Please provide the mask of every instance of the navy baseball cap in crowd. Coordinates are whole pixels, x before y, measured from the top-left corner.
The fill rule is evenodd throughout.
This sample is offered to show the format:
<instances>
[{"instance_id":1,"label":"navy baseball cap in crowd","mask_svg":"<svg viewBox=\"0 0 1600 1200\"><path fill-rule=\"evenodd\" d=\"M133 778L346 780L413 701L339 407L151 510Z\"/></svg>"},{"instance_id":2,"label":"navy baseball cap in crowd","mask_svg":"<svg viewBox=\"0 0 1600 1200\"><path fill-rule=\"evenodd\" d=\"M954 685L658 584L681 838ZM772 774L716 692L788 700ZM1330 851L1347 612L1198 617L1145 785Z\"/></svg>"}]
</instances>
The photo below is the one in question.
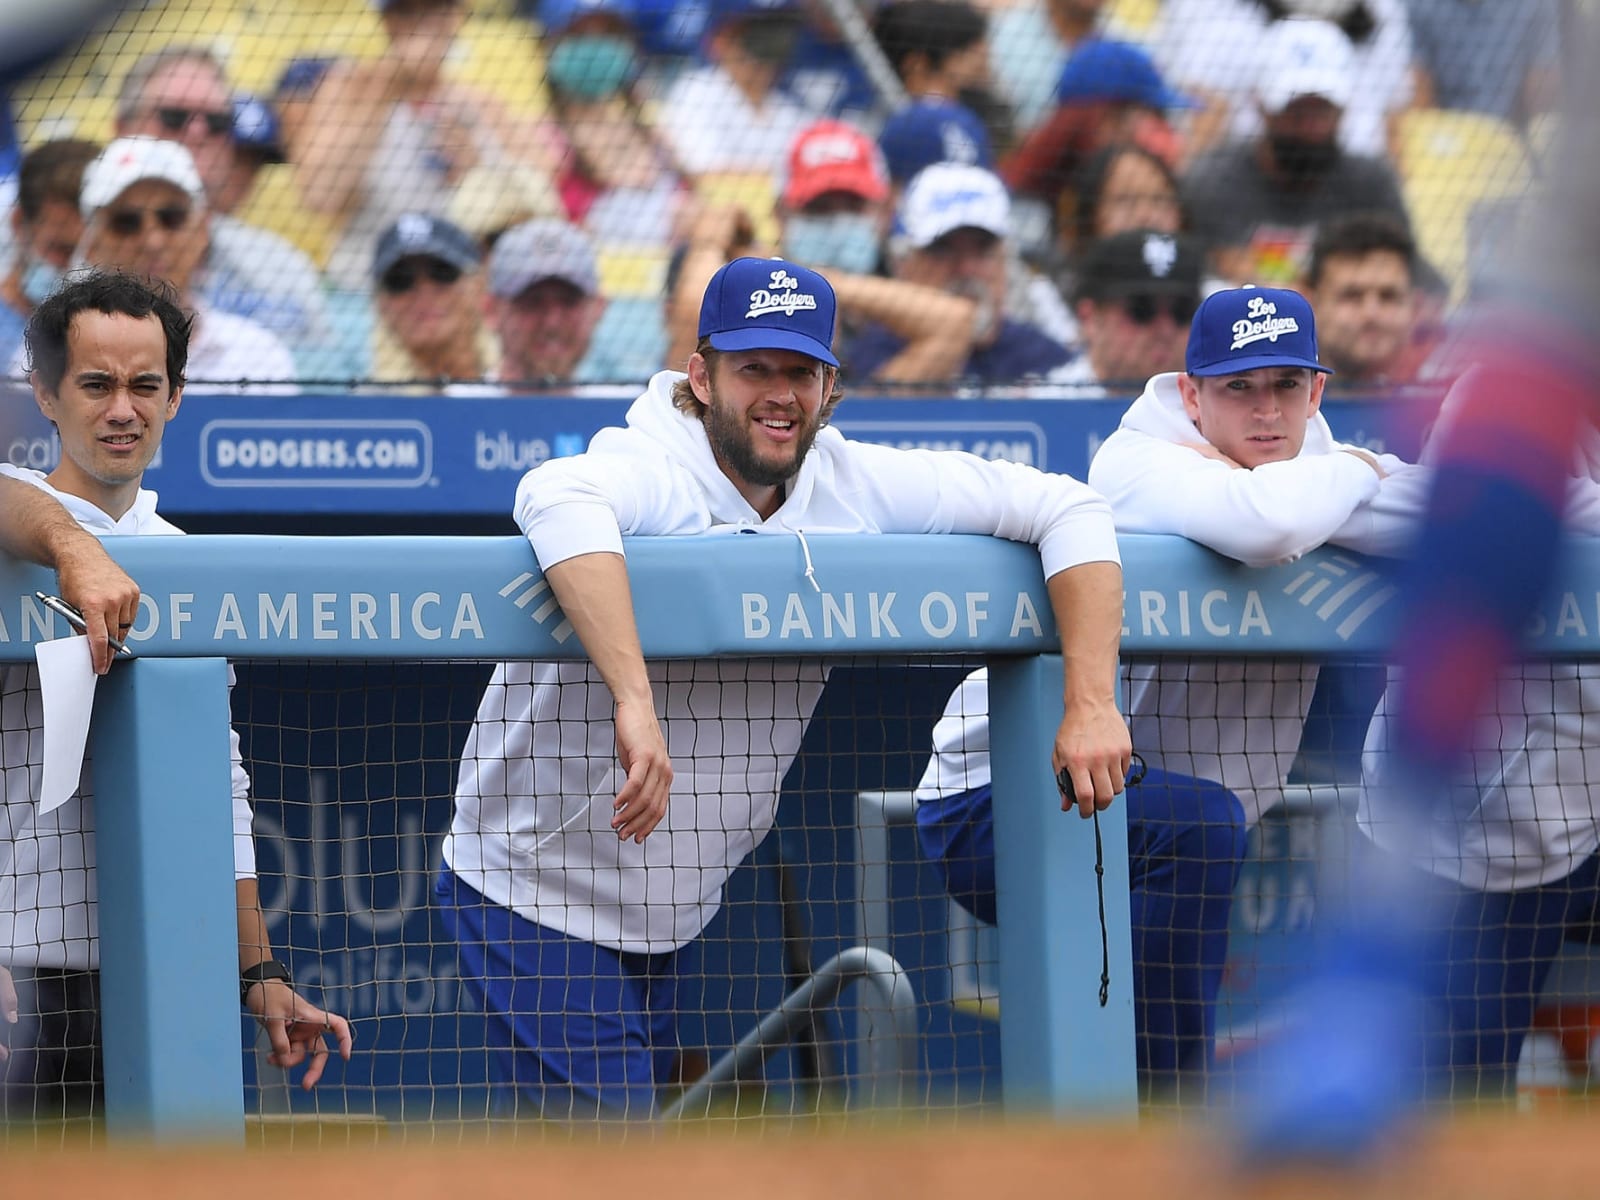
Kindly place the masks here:
<instances>
[{"instance_id":1,"label":"navy baseball cap in crowd","mask_svg":"<svg viewBox=\"0 0 1600 1200\"><path fill-rule=\"evenodd\" d=\"M803 353L836 368L839 364L831 349L837 308L833 289L823 275L782 258L741 257L722 267L705 287L697 335L708 340L713 348L724 351L783 349Z\"/></svg>"},{"instance_id":2,"label":"navy baseball cap in crowd","mask_svg":"<svg viewBox=\"0 0 1600 1200\"><path fill-rule=\"evenodd\" d=\"M1192 98L1170 87L1162 77L1149 55L1130 43L1093 37L1080 44L1064 64L1055 92L1055 102L1060 104L1108 101L1137 104L1161 111L1200 106Z\"/></svg>"},{"instance_id":3,"label":"navy baseball cap in crowd","mask_svg":"<svg viewBox=\"0 0 1600 1200\"><path fill-rule=\"evenodd\" d=\"M1314 317L1310 303L1300 293L1284 289L1246 287L1215 292L1203 301L1193 317L1186 353L1186 372L1196 376L1220 376L1269 367L1300 367L1332 375L1332 369L1319 363Z\"/></svg>"},{"instance_id":4,"label":"navy baseball cap in crowd","mask_svg":"<svg viewBox=\"0 0 1600 1200\"><path fill-rule=\"evenodd\" d=\"M448 263L465 272L479 267L482 257L478 242L469 234L452 223L439 217L418 213L405 213L382 233L375 248L372 271L373 279L380 279L397 263L408 257L428 257Z\"/></svg>"},{"instance_id":5,"label":"navy baseball cap in crowd","mask_svg":"<svg viewBox=\"0 0 1600 1200\"><path fill-rule=\"evenodd\" d=\"M943 162L990 168L994 162L988 131L976 114L959 103L936 97L917 100L890 117L879 134L879 144L893 182L904 185L928 166Z\"/></svg>"}]
</instances>

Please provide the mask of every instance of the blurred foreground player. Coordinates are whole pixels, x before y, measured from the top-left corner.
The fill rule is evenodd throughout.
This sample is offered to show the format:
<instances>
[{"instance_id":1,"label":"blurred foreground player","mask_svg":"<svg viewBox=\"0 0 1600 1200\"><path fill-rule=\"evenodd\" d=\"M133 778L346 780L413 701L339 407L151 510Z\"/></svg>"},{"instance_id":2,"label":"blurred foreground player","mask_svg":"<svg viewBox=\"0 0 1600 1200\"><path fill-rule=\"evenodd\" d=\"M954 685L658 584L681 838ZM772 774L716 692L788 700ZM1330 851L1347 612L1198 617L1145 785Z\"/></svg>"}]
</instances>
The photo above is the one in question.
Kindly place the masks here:
<instances>
[{"instance_id":1,"label":"blurred foreground player","mask_svg":"<svg viewBox=\"0 0 1600 1200\"><path fill-rule=\"evenodd\" d=\"M644 662L623 557L624 536L746 532L804 539L828 533L970 533L1037 545L1063 642L1065 715L1050 751L1054 772L1068 771L1083 816L1110 805L1130 766L1129 734L1115 704L1114 676L1121 621L1121 572L1109 507L1074 479L960 453L898 450L848 440L827 424L839 399L833 287L821 275L783 259L739 258L715 273L704 291L697 347L686 374L659 372L629 411L625 427L600 431L585 454L542 463L520 482L514 514L591 661L498 666L465 747L436 896L459 950L466 994L486 1011L493 1078L517 1112L551 1118L648 1117L674 1049L679 956L717 912L727 877L773 827L781 785L826 679L823 664L792 659Z\"/></svg>"},{"instance_id":2,"label":"blurred foreground player","mask_svg":"<svg viewBox=\"0 0 1600 1200\"><path fill-rule=\"evenodd\" d=\"M1435 823L1461 819L1450 807L1450 784L1462 774L1480 715L1553 575L1575 449L1600 418L1600 304L1595 267L1600 263L1600 132L1592 120L1598 82L1585 68L1598 46L1596 19L1575 9L1565 42L1569 50L1565 123L1558 135L1551 186L1522 224L1527 236L1506 259L1512 266L1481 311L1468 345L1473 370L1461 383L1456 419L1439 447L1437 478L1404 580L1394 659L1402 683L1393 697L1390 735L1394 753L1387 795L1412 847L1421 847ZM1262 1061L1259 1094L1240 1120L1239 1147L1252 1162L1359 1160L1382 1145L1417 1108L1426 1025L1420 997L1434 983L1420 964L1438 960L1430 931L1439 927L1408 873L1393 870L1362 879L1289 1017L1285 1036Z\"/></svg>"},{"instance_id":3,"label":"blurred foreground player","mask_svg":"<svg viewBox=\"0 0 1600 1200\"><path fill-rule=\"evenodd\" d=\"M98 1045L99 965L92 766L86 759L80 790L58 810L44 815L34 800L42 769L42 700L35 666L0 668L4 720L0 733L0 1002L0 1028L10 1043L0 1096L7 1119L54 1120L93 1112L101 1102L102 1070ZM89 273L67 282L37 308L28 325L27 344L35 399L60 436L62 460L49 475L0 464L0 473L42 492L88 531L100 537L181 532L155 513L155 495L140 482L181 402L190 325L168 289L119 274ZM352 1051L348 1022L307 1002L292 989L287 968L275 959L258 897L247 777L240 762L237 736L232 734L234 840L241 1002L258 1019L273 1045L269 1061L283 1070L306 1064L302 1087L318 1082L327 1062L326 1034L333 1034L345 1059ZM116 632L124 637L133 617L130 610Z\"/></svg>"}]
</instances>

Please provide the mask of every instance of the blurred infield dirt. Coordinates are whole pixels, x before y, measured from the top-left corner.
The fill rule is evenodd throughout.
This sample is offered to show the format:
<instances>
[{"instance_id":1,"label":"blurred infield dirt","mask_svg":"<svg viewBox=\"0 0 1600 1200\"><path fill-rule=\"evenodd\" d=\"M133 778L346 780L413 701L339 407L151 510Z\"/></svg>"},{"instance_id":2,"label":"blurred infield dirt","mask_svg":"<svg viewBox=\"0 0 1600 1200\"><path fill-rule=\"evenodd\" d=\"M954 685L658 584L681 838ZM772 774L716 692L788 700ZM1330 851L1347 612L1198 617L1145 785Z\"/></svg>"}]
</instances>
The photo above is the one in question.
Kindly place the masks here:
<instances>
[{"instance_id":1,"label":"blurred infield dirt","mask_svg":"<svg viewBox=\"0 0 1600 1200\"><path fill-rule=\"evenodd\" d=\"M1244 1178L1226 1169L1213 1136L1198 1128L993 1123L811 1131L700 1127L619 1137L488 1134L413 1126L398 1130L297 1126L251 1137L255 1147L238 1151L68 1144L47 1149L11 1146L0 1154L0 1176L6 1196L116 1197L121 1200L311 1196L485 1200L538 1197L781 1200L906 1200L1089 1197L1099 1200L1312 1200L1324 1197L1549 1200L1600 1196L1600 1116L1583 1113L1516 1114L1508 1111L1432 1124L1379 1164L1355 1173Z\"/></svg>"}]
</instances>

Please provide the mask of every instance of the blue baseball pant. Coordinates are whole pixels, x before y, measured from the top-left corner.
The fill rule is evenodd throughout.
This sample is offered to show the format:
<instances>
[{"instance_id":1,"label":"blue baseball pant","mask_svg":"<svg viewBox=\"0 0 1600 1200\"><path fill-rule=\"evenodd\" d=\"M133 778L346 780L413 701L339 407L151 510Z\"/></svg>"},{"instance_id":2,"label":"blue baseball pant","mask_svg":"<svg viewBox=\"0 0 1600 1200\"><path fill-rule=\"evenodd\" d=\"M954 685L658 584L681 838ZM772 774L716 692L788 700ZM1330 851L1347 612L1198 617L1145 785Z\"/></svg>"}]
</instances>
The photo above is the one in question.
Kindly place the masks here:
<instances>
[{"instance_id":1,"label":"blue baseball pant","mask_svg":"<svg viewBox=\"0 0 1600 1200\"><path fill-rule=\"evenodd\" d=\"M444 866L433 888L445 927L458 946L465 1006L484 1015L497 1114L562 1120L639 1119L654 1115L656 1086L667 1078L677 1049L675 1020L678 952L653 955L623 953L538 925L485 898Z\"/></svg>"},{"instance_id":2,"label":"blue baseball pant","mask_svg":"<svg viewBox=\"0 0 1600 1200\"><path fill-rule=\"evenodd\" d=\"M1170 1087L1182 1074L1204 1070L1213 1058L1216 1000L1226 960L1232 898L1246 851L1247 829L1242 807L1231 791L1211 782L1150 768L1142 782L1126 788L1138 1069L1146 1090ZM940 873L949 894L980 919L992 924L996 918L992 788L987 785L918 805L918 835L925 855Z\"/></svg>"}]
</instances>

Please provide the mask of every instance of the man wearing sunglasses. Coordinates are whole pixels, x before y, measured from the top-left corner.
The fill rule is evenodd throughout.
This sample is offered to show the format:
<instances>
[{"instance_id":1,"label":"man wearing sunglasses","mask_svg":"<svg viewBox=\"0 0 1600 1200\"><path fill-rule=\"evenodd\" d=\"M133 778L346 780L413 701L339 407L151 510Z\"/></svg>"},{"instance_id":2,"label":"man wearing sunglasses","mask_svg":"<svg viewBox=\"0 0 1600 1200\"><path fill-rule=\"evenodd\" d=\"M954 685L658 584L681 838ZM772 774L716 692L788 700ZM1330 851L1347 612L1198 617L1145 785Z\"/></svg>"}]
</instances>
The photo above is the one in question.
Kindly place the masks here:
<instances>
[{"instance_id":1,"label":"man wearing sunglasses","mask_svg":"<svg viewBox=\"0 0 1600 1200\"><path fill-rule=\"evenodd\" d=\"M329 362L334 340L318 270L309 257L286 238L231 214L245 199L239 188L239 167L261 153L247 144L250 125L238 123L242 111L220 61L204 47L175 45L142 57L128 72L119 91L115 129L117 137L146 137L178 143L191 154L210 209L208 246L192 288L212 308L250 318L274 332L297 355L304 377L327 377L341 364Z\"/></svg>"},{"instance_id":2,"label":"man wearing sunglasses","mask_svg":"<svg viewBox=\"0 0 1600 1200\"><path fill-rule=\"evenodd\" d=\"M1131 391L1151 376L1181 368L1189 324L1201 300L1202 255L1192 242L1170 234L1147 230L1125 232L1091 242L1081 257L1074 290L1074 310L1079 326L1083 354L1050 377L1050 381L1103 389L1106 385L1123 384Z\"/></svg>"},{"instance_id":3,"label":"man wearing sunglasses","mask_svg":"<svg viewBox=\"0 0 1600 1200\"><path fill-rule=\"evenodd\" d=\"M398 382L429 381L434 384L478 383L492 374L497 349L484 321L481 250L475 238L448 220L419 213L406 213L381 234L373 258L372 272L379 325L371 374L374 379Z\"/></svg>"},{"instance_id":4,"label":"man wearing sunglasses","mask_svg":"<svg viewBox=\"0 0 1600 1200\"><path fill-rule=\"evenodd\" d=\"M190 153L178 143L141 137L116 138L86 169L80 203L86 226L78 264L165 280L177 291L185 308L197 316L189 354L190 391L291 391L296 366L289 351L276 335L252 320L213 307L197 290L197 279L209 245L210 220L203 183Z\"/></svg>"}]
</instances>

